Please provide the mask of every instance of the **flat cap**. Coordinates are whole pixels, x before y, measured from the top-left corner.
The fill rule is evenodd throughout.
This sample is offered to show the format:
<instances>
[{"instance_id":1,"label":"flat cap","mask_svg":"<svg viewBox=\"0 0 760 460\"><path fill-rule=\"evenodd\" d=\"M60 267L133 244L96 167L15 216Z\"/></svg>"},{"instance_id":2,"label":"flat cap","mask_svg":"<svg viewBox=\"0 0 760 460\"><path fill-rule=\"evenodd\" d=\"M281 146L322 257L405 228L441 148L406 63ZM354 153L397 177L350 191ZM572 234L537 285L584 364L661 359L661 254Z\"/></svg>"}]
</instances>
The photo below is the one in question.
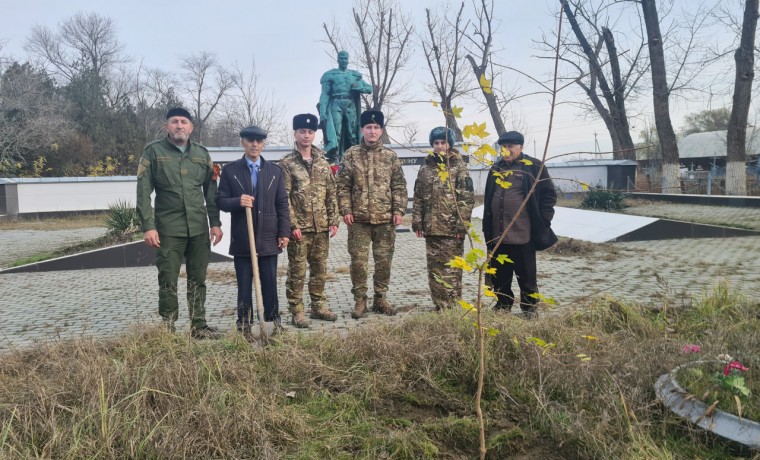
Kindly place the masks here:
<instances>
[{"instance_id":1,"label":"flat cap","mask_svg":"<svg viewBox=\"0 0 760 460\"><path fill-rule=\"evenodd\" d=\"M267 138L267 132L257 126L250 126L243 128L240 132L240 137L249 140L263 140Z\"/></svg>"},{"instance_id":2,"label":"flat cap","mask_svg":"<svg viewBox=\"0 0 760 460\"><path fill-rule=\"evenodd\" d=\"M304 129L310 129L316 131L318 128L318 118L312 114L308 113L306 114L301 114L294 116L293 121L293 130Z\"/></svg>"},{"instance_id":3,"label":"flat cap","mask_svg":"<svg viewBox=\"0 0 760 460\"><path fill-rule=\"evenodd\" d=\"M500 135L497 143L500 145L507 144L517 144L524 145L524 136L520 133L516 131L510 131L504 133Z\"/></svg>"},{"instance_id":4,"label":"flat cap","mask_svg":"<svg viewBox=\"0 0 760 460\"><path fill-rule=\"evenodd\" d=\"M368 124L372 123L377 124L382 128L384 128L384 116L382 112L377 110L366 110L361 114L360 119L360 126L363 127Z\"/></svg>"},{"instance_id":5,"label":"flat cap","mask_svg":"<svg viewBox=\"0 0 760 460\"><path fill-rule=\"evenodd\" d=\"M179 116L187 118L188 120L192 122L192 117L189 111L183 108L180 107L177 107L169 109L166 115L166 120L167 120L172 117Z\"/></svg>"}]
</instances>

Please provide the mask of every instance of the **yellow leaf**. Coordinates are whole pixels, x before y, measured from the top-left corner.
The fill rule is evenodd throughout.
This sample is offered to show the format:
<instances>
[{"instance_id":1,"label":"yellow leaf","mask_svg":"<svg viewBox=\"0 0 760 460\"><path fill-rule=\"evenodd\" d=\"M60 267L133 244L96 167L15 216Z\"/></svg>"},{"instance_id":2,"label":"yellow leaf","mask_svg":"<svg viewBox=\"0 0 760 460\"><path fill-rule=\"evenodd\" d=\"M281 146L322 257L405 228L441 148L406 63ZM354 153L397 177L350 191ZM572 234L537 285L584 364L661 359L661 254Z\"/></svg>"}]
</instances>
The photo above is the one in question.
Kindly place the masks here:
<instances>
[{"instance_id":1,"label":"yellow leaf","mask_svg":"<svg viewBox=\"0 0 760 460\"><path fill-rule=\"evenodd\" d=\"M491 84L491 80L486 79L485 74L482 74L480 77L479 82L482 89L484 93L491 94L492 92Z\"/></svg>"},{"instance_id":2,"label":"yellow leaf","mask_svg":"<svg viewBox=\"0 0 760 460\"><path fill-rule=\"evenodd\" d=\"M446 182L449 176L449 172L444 170L440 170L442 171L438 171L438 176L441 181L442 182Z\"/></svg>"},{"instance_id":3,"label":"yellow leaf","mask_svg":"<svg viewBox=\"0 0 760 460\"><path fill-rule=\"evenodd\" d=\"M491 336L495 336L501 332L497 329L493 328L489 328L487 331L490 337Z\"/></svg>"},{"instance_id":4,"label":"yellow leaf","mask_svg":"<svg viewBox=\"0 0 760 460\"><path fill-rule=\"evenodd\" d=\"M581 336L581 337L590 341L594 341L599 339L598 338L594 336L588 335L583 335L585 336Z\"/></svg>"},{"instance_id":5,"label":"yellow leaf","mask_svg":"<svg viewBox=\"0 0 760 460\"><path fill-rule=\"evenodd\" d=\"M547 297L539 293L533 293L528 296L533 298L538 299L548 304L556 304L556 300L550 297Z\"/></svg>"},{"instance_id":6,"label":"yellow leaf","mask_svg":"<svg viewBox=\"0 0 760 460\"><path fill-rule=\"evenodd\" d=\"M468 153L470 148L470 144L462 144L462 147L465 153Z\"/></svg>"},{"instance_id":7,"label":"yellow leaf","mask_svg":"<svg viewBox=\"0 0 760 460\"><path fill-rule=\"evenodd\" d=\"M530 160L524 158L519 161L523 163L528 166L534 165L532 164L534 163Z\"/></svg>"},{"instance_id":8,"label":"yellow leaf","mask_svg":"<svg viewBox=\"0 0 760 460\"><path fill-rule=\"evenodd\" d=\"M484 286L484 296L493 298L497 298L497 296L495 292L491 290L488 286Z\"/></svg>"},{"instance_id":9,"label":"yellow leaf","mask_svg":"<svg viewBox=\"0 0 760 460\"><path fill-rule=\"evenodd\" d=\"M582 182L580 184L583 191L588 191L590 187L589 184Z\"/></svg>"},{"instance_id":10,"label":"yellow leaf","mask_svg":"<svg viewBox=\"0 0 760 460\"><path fill-rule=\"evenodd\" d=\"M512 183L508 181L505 181L501 179L497 178L495 182L503 188L507 189L511 187L512 185Z\"/></svg>"},{"instance_id":11,"label":"yellow leaf","mask_svg":"<svg viewBox=\"0 0 760 460\"><path fill-rule=\"evenodd\" d=\"M454 268L463 270L469 272L474 268L468 264L464 258L457 256L455 256L453 260L449 261L446 265Z\"/></svg>"},{"instance_id":12,"label":"yellow leaf","mask_svg":"<svg viewBox=\"0 0 760 460\"><path fill-rule=\"evenodd\" d=\"M484 129L486 129L486 123L479 124L474 122L473 124L465 126L462 132L464 137L469 138L475 136L482 138L486 137L490 134Z\"/></svg>"},{"instance_id":13,"label":"yellow leaf","mask_svg":"<svg viewBox=\"0 0 760 460\"><path fill-rule=\"evenodd\" d=\"M499 254L496 258L497 262L501 263L499 264L510 263L515 263L505 254Z\"/></svg>"},{"instance_id":14,"label":"yellow leaf","mask_svg":"<svg viewBox=\"0 0 760 460\"><path fill-rule=\"evenodd\" d=\"M577 357L583 362L591 361L592 359L592 358L582 353L581 354L577 354L576 357Z\"/></svg>"},{"instance_id":15,"label":"yellow leaf","mask_svg":"<svg viewBox=\"0 0 760 460\"><path fill-rule=\"evenodd\" d=\"M484 272L489 275L495 275L496 273L496 268L492 267L488 267L484 269Z\"/></svg>"},{"instance_id":16,"label":"yellow leaf","mask_svg":"<svg viewBox=\"0 0 760 460\"><path fill-rule=\"evenodd\" d=\"M463 109L459 107L455 106L453 106L451 110L452 110L452 113L455 118L461 118L461 113Z\"/></svg>"},{"instance_id":17,"label":"yellow leaf","mask_svg":"<svg viewBox=\"0 0 760 460\"><path fill-rule=\"evenodd\" d=\"M473 127L472 134L477 136L481 138L481 139L486 137L490 135L491 134L486 131L486 124L485 122L479 125L476 122Z\"/></svg>"},{"instance_id":18,"label":"yellow leaf","mask_svg":"<svg viewBox=\"0 0 760 460\"><path fill-rule=\"evenodd\" d=\"M479 258L485 257L486 253L482 250L477 248L474 248L469 251L468 252L465 257L468 263L472 264L476 264Z\"/></svg>"},{"instance_id":19,"label":"yellow leaf","mask_svg":"<svg viewBox=\"0 0 760 460\"><path fill-rule=\"evenodd\" d=\"M479 147L474 153L474 155L478 158L482 158L486 156L487 155L493 156L497 155L495 149L488 144L484 144Z\"/></svg>"},{"instance_id":20,"label":"yellow leaf","mask_svg":"<svg viewBox=\"0 0 760 460\"><path fill-rule=\"evenodd\" d=\"M470 303L460 299L461 300L458 300L459 305L465 310L467 311L471 311L475 309L475 306Z\"/></svg>"},{"instance_id":21,"label":"yellow leaf","mask_svg":"<svg viewBox=\"0 0 760 460\"><path fill-rule=\"evenodd\" d=\"M520 350L520 343L516 336L514 336L512 340L512 342L517 352L518 351Z\"/></svg>"},{"instance_id":22,"label":"yellow leaf","mask_svg":"<svg viewBox=\"0 0 760 460\"><path fill-rule=\"evenodd\" d=\"M431 101L434 108L435 107L437 108L439 105L438 101Z\"/></svg>"},{"instance_id":23,"label":"yellow leaf","mask_svg":"<svg viewBox=\"0 0 760 460\"><path fill-rule=\"evenodd\" d=\"M543 348L547 346L548 344L543 340L539 338L535 337L529 337L527 340L528 342L533 343L538 346Z\"/></svg>"}]
</instances>

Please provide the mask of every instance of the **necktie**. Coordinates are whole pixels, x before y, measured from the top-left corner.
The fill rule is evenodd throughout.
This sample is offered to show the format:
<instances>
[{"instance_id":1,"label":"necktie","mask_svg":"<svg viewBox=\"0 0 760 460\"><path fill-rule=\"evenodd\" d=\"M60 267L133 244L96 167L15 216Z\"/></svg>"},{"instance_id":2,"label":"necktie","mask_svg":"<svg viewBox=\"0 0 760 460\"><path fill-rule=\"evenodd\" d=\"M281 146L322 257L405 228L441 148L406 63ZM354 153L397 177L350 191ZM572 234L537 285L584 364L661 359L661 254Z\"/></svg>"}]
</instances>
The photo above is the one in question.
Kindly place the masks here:
<instances>
[{"instance_id":1,"label":"necktie","mask_svg":"<svg viewBox=\"0 0 760 460\"><path fill-rule=\"evenodd\" d=\"M259 166L256 164L254 164L251 169L251 176L254 194L257 186L258 175L259 171Z\"/></svg>"}]
</instances>

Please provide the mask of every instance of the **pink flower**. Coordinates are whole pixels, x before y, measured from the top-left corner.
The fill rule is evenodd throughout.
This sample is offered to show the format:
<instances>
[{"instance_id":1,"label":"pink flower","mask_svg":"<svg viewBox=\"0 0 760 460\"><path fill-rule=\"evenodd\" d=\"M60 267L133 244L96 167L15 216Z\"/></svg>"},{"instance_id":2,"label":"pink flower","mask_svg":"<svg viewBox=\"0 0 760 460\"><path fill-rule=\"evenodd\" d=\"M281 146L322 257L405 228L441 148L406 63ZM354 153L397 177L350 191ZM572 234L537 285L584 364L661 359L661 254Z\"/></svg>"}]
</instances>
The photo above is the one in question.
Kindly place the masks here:
<instances>
[{"instance_id":1,"label":"pink flower","mask_svg":"<svg viewBox=\"0 0 760 460\"><path fill-rule=\"evenodd\" d=\"M699 345L691 344L687 344L682 347L682 352L688 354L693 353L697 353L701 352L701 348Z\"/></svg>"},{"instance_id":2,"label":"pink flower","mask_svg":"<svg viewBox=\"0 0 760 460\"><path fill-rule=\"evenodd\" d=\"M744 366L739 362L737 361L732 361L730 362L724 366L724 368L723 372L724 376L728 376L729 375L731 370L735 369L744 372L750 369Z\"/></svg>"}]
</instances>

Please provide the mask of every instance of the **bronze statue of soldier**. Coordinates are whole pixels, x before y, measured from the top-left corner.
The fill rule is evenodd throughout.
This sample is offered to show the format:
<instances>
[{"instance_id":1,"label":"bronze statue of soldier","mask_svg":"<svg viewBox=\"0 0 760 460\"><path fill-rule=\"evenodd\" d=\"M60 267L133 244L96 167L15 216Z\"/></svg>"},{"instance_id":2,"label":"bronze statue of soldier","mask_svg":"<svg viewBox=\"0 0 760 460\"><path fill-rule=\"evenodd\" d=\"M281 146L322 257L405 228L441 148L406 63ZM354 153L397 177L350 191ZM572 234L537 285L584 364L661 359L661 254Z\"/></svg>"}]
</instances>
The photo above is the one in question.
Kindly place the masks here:
<instances>
[{"instance_id":1,"label":"bronze statue of soldier","mask_svg":"<svg viewBox=\"0 0 760 460\"><path fill-rule=\"evenodd\" d=\"M320 117L320 123L323 131L325 156L331 164L337 165L341 163L343 154L348 148L359 143L360 132L359 121L361 106L360 94L371 94L373 89L371 85L363 80L361 74L357 71L347 69L349 57L347 51L340 51L337 56L338 68L332 69L324 73L320 80L322 87L318 108Z\"/></svg>"}]
</instances>

